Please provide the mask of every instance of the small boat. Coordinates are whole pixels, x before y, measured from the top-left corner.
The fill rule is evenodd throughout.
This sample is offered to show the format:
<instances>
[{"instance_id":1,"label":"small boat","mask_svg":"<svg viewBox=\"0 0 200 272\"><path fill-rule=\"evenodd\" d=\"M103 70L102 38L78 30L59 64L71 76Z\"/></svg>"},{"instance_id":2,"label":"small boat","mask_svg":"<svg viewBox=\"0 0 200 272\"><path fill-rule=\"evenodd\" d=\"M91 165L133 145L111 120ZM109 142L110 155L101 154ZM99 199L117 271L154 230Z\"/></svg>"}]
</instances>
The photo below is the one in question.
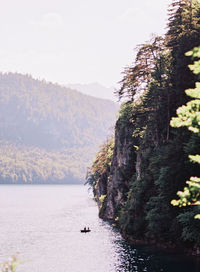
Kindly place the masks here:
<instances>
[{"instance_id":1,"label":"small boat","mask_svg":"<svg viewBox=\"0 0 200 272\"><path fill-rule=\"evenodd\" d=\"M89 229L84 229L79 231L82 233L92 232L91 231L90 229Z\"/></svg>"}]
</instances>

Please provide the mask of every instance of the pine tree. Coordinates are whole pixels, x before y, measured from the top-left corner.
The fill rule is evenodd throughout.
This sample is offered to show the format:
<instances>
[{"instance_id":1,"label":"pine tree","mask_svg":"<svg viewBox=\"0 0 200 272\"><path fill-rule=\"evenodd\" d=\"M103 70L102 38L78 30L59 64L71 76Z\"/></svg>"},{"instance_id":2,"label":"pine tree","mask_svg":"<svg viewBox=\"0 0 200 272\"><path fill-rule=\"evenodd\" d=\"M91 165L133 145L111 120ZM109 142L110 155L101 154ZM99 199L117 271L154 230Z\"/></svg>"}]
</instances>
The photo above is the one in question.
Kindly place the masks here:
<instances>
[{"instance_id":1,"label":"pine tree","mask_svg":"<svg viewBox=\"0 0 200 272\"><path fill-rule=\"evenodd\" d=\"M146 88L151 80L151 75L155 68L156 62L157 57L161 54L163 47L163 41L162 37L157 36L153 36L149 43L138 45L136 49L137 52L136 57L134 64L130 67L126 67L123 73L124 76L121 82L121 88L116 93L120 99L123 97L125 97L132 101L135 99L135 96L139 96Z\"/></svg>"},{"instance_id":2,"label":"pine tree","mask_svg":"<svg viewBox=\"0 0 200 272\"><path fill-rule=\"evenodd\" d=\"M194 76L189 70L185 68L190 64L190 60L185 56L185 52L190 50L194 47L200 45L200 26L199 22L200 18L200 4L198 0L182 0L178 1L174 0L169 11L169 16L168 31L166 34L166 40L165 38L166 47L170 50L171 54L171 64L173 68L171 71L170 79L171 85L170 98L171 110L171 114L174 115L177 107L185 103L188 99L184 91L187 88L194 86L196 78Z\"/></svg>"}]
</instances>

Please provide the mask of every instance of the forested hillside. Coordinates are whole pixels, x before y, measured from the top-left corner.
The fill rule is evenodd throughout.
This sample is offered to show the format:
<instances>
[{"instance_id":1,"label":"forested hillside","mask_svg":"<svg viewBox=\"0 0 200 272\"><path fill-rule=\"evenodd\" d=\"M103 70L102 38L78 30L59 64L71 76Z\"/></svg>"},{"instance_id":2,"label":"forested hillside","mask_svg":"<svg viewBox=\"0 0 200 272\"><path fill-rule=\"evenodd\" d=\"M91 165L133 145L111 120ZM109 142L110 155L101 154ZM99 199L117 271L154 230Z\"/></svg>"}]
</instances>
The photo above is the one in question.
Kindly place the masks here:
<instances>
[{"instance_id":1,"label":"forested hillside","mask_svg":"<svg viewBox=\"0 0 200 272\"><path fill-rule=\"evenodd\" d=\"M189 155L200 154L199 118L200 113L198 92L194 90L196 101L189 109L190 115L184 115L185 108L178 111L183 121L175 125L181 128L170 127L170 121L176 114L177 108L185 104L191 99L186 95L185 90L195 88L195 82L200 81L200 70L196 68L195 74L188 68L200 55L190 53L194 58L184 55L190 50L200 45L200 2L196 0L173 1L169 9L168 31L164 37L153 36L149 42L138 46L136 58L132 66L125 68L124 74L118 94L120 98L127 99L122 105L115 128L115 136L103 145L89 171L87 181L92 187L99 206L99 213L102 218L113 220L119 227L124 236L132 241L150 244L157 244L169 247L180 245L192 249L195 254L200 254L200 220L193 218L199 213L200 189L196 183L195 192L187 190L182 196L184 205L180 208L171 204L172 199L177 199L177 191L183 190L191 176L200 177L200 164L190 162ZM193 127L197 127L195 133L191 132ZM186 202L186 197L191 200ZM196 48L194 52L199 52ZM199 157L195 157L197 162Z\"/></svg>"},{"instance_id":2,"label":"forested hillside","mask_svg":"<svg viewBox=\"0 0 200 272\"><path fill-rule=\"evenodd\" d=\"M118 106L110 101L96 98L81 94L80 92L54 84L34 79L31 76L11 73L6 74L0 74L0 183L17 182L35 182L39 183L48 182L56 182L60 183L73 182L81 182L84 177L87 165L92 159L98 147L109 132L109 128L113 126Z\"/></svg>"}]
</instances>

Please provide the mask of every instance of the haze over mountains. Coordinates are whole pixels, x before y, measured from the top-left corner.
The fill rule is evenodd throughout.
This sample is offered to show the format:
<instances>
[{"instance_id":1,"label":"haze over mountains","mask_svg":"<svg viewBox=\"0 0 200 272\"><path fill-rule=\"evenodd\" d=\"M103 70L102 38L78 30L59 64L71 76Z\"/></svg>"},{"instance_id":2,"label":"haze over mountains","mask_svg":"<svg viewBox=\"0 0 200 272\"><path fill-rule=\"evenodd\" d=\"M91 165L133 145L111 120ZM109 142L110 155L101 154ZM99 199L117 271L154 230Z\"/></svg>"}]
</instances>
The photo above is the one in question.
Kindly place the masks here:
<instances>
[{"instance_id":1,"label":"haze over mountains","mask_svg":"<svg viewBox=\"0 0 200 272\"><path fill-rule=\"evenodd\" d=\"M114 87L106 87L96 82L92 83L86 84L67 84L66 87L68 87L72 89L77 90L85 94L95 97L97 97L111 100L116 102L117 100L117 98L114 93L115 90Z\"/></svg>"},{"instance_id":2,"label":"haze over mountains","mask_svg":"<svg viewBox=\"0 0 200 272\"><path fill-rule=\"evenodd\" d=\"M84 182L84 177L86 173L86 168L90 163L98 149L99 145L104 141L110 127L114 125L118 105L109 100L105 100L92 97L59 85L37 80L28 75L23 75L15 73L10 73L6 74L0 74L0 183L9 183L13 182L22 183L26 182L41 183L57 183Z\"/></svg>"}]
</instances>

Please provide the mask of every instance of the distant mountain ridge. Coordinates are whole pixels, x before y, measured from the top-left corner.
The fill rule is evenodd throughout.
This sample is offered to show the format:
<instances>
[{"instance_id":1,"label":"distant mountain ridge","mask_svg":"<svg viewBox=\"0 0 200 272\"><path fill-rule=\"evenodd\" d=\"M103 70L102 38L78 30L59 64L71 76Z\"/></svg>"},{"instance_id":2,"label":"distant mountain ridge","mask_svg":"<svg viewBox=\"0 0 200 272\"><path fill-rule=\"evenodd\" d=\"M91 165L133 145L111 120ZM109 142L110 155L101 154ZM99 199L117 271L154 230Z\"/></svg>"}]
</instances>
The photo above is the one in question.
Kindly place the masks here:
<instances>
[{"instance_id":1,"label":"distant mountain ridge","mask_svg":"<svg viewBox=\"0 0 200 272\"><path fill-rule=\"evenodd\" d=\"M5 74L0 74L0 183L18 182L21 183L26 182L47 183L66 183L72 180L75 182L81 182L85 174L87 165L93 158L98 147L105 138L107 131L114 123L118 105L110 101L92 97L59 85L34 79L31 76L14 73L9 73Z\"/></svg>"},{"instance_id":2,"label":"distant mountain ridge","mask_svg":"<svg viewBox=\"0 0 200 272\"><path fill-rule=\"evenodd\" d=\"M68 87L72 89L76 90L88 95L95 97L106 99L117 102L117 98L114 93L114 87L106 87L96 82L93 83L85 84L67 84L66 87Z\"/></svg>"}]
</instances>

